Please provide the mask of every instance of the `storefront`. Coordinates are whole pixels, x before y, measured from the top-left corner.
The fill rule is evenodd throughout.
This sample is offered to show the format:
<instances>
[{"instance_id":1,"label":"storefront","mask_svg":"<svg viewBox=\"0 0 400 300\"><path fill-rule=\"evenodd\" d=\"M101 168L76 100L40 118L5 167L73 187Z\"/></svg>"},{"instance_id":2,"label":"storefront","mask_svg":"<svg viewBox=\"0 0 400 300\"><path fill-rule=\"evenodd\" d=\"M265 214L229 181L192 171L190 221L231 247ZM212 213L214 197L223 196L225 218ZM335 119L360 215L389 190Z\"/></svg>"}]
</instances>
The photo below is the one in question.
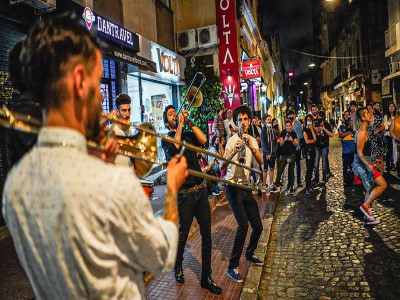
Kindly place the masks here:
<instances>
[{"instance_id":1,"label":"storefront","mask_svg":"<svg viewBox=\"0 0 400 300\"><path fill-rule=\"evenodd\" d=\"M144 122L148 122L153 125L158 133L166 134L167 130L163 121L163 112L166 106L173 104L177 108L180 104L180 86L184 84L182 80L184 71L186 64L186 60L172 51L161 46L140 35L140 47L141 51L138 54L142 57L151 61L155 66L155 71L143 70L131 65L128 65L125 84L122 86L122 90L131 96L133 105L132 106L131 121L136 124ZM159 160L164 159L160 140L159 142Z\"/></svg>"}]
</instances>

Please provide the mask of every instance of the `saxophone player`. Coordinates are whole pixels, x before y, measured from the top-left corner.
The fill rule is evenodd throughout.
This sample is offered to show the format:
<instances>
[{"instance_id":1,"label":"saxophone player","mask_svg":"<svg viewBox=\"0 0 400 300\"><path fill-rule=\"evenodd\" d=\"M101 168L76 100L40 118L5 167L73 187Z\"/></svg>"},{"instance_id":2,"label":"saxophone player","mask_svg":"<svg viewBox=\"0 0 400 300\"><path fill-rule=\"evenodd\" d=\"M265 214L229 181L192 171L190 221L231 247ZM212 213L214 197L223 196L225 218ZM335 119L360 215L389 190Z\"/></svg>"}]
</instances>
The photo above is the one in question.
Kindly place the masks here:
<instances>
[{"instance_id":1,"label":"saxophone player","mask_svg":"<svg viewBox=\"0 0 400 300\"><path fill-rule=\"evenodd\" d=\"M253 230L251 234L249 243L246 249L245 256L246 260L257 265L263 265L263 262L254 255L263 228L257 203L253 196L251 191L230 186L226 186L226 192L228 200L231 207L238 225L228 267L226 274L233 280L242 283L243 279L239 272L239 264L249 225L249 222ZM240 106L235 109L233 117L235 123L241 131L230 137L227 143L224 156L229 160L235 160L249 167L251 166L253 155L258 163L262 165L262 156L258 149L258 144L255 138L248 134L249 123L252 118L252 113L250 108L246 106ZM245 185L250 185L250 171L239 167L230 163L227 168L227 172L226 179ZM228 164L223 161L223 165Z\"/></svg>"}]
</instances>

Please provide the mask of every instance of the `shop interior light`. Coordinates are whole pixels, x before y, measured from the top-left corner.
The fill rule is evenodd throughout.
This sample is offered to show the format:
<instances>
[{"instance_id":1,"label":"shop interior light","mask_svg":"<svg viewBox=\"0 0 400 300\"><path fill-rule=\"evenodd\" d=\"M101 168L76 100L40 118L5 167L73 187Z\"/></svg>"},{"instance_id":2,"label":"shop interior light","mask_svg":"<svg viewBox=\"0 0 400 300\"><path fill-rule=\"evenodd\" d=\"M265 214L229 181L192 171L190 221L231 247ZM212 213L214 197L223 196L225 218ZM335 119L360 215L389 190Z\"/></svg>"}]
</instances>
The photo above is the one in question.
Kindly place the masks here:
<instances>
[{"instance_id":1,"label":"shop interior light","mask_svg":"<svg viewBox=\"0 0 400 300\"><path fill-rule=\"evenodd\" d=\"M303 91L300 91L300 94L303 94Z\"/></svg>"},{"instance_id":2,"label":"shop interior light","mask_svg":"<svg viewBox=\"0 0 400 300\"><path fill-rule=\"evenodd\" d=\"M304 85L308 85L308 82L304 82Z\"/></svg>"},{"instance_id":3,"label":"shop interior light","mask_svg":"<svg viewBox=\"0 0 400 300\"><path fill-rule=\"evenodd\" d=\"M313 68L314 66L315 68L315 62L314 64L313 62L309 64L309 67Z\"/></svg>"}]
</instances>

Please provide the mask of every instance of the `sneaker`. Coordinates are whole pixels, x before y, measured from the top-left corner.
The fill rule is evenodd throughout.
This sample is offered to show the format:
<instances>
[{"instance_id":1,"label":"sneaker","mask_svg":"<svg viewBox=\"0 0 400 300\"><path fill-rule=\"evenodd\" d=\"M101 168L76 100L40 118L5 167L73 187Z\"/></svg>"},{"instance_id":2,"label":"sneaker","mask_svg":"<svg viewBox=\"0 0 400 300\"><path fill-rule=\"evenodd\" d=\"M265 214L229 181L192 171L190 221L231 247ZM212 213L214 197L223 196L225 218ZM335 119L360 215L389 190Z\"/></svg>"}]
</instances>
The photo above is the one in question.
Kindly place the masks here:
<instances>
[{"instance_id":1,"label":"sneaker","mask_svg":"<svg viewBox=\"0 0 400 300\"><path fill-rule=\"evenodd\" d=\"M239 273L238 268L230 269L228 268L226 273L227 275L228 276L233 280L237 282L243 282L243 279Z\"/></svg>"},{"instance_id":2,"label":"sneaker","mask_svg":"<svg viewBox=\"0 0 400 300\"><path fill-rule=\"evenodd\" d=\"M269 190L270 192L274 192L277 191L277 187L273 184L269 186Z\"/></svg>"},{"instance_id":3,"label":"sneaker","mask_svg":"<svg viewBox=\"0 0 400 300\"><path fill-rule=\"evenodd\" d=\"M380 220L378 219L373 220L375 221L370 221L367 217L364 217L362 224L365 225L376 225L380 223Z\"/></svg>"},{"instance_id":4,"label":"sneaker","mask_svg":"<svg viewBox=\"0 0 400 300\"><path fill-rule=\"evenodd\" d=\"M293 195L294 193L294 189L292 188L290 189L285 189L285 190L284 194L287 195Z\"/></svg>"},{"instance_id":5,"label":"sneaker","mask_svg":"<svg viewBox=\"0 0 400 300\"><path fill-rule=\"evenodd\" d=\"M222 191L217 187L215 187L212 193L212 195L213 195L217 196L221 194Z\"/></svg>"},{"instance_id":6,"label":"sneaker","mask_svg":"<svg viewBox=\"0 0 400 300\"><path fill-rule=\"evenodd\" d=\"M371 213L369 208L365 206L364 202L360 207L360 209L368 220L370 221L374 221L376 220L374 216Z\"/></svg>"},{"instance_id":7,"label":"sneaker","mask_svg":"<svg viewBox=\"0 0 400 300\"><path fill-rule=\"evenodd\" d=\"M253 255L250 257L246 257L246 260L256 265L263 266L264 264L264 262L260 260L257 256Z\"/></svg>"}]
</instances>

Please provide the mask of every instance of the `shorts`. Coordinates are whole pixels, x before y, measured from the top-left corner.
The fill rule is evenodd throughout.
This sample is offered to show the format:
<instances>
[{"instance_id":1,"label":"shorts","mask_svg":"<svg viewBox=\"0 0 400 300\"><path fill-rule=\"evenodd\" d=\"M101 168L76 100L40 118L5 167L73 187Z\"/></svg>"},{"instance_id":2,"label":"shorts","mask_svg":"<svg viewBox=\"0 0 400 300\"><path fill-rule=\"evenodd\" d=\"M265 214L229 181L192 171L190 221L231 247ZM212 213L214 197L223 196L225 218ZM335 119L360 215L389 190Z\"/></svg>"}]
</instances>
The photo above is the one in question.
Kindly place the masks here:
<instances>
[{"instance_id":1,"label":"shorts","mask_svg":"<svg viewBox=\"0 0 400 300\"><path fill-rule=\"evenodd\" d=\"M263 153L263 168L264 172L267 172L269 170L273 170L275 169L275 165L276 157L270 157L270 159L267 159L267 154Z\"/></svg>"},{"instance_id":2,"label":"shorts","mask_svg":"<svg viewBox=\"0 0 400 300\"><path fill-rule=\"evenodd\" d=\"M374 166L373 170L372 173L373 171L372 179L374 180L380 176L381 176L381 174L377 168L372 164L374 163L370 163L370 165ZM358 185L362 184L362 182L361 178L360 178L355 175L354 176L354 182L357 186Z\"/></svg>"}]
</instances>

